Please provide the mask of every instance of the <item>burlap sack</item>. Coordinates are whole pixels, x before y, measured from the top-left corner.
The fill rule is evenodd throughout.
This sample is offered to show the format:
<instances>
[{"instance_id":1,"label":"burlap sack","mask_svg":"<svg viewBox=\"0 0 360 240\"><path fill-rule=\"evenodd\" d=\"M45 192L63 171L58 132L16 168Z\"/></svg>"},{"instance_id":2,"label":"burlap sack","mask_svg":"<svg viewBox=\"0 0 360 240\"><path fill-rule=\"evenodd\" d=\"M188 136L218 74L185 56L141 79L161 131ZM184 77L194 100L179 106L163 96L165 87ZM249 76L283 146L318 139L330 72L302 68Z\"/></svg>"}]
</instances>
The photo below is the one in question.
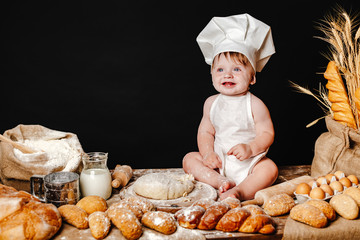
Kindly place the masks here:
<instances>
[{"instance_id":1,"label":"burlap sack","mask_svg":"<svg viewBox=\"0 0 360 240\"><path fill-rule=\"evenodd\" d=\"M325 119L328 131L320 135L315 144L315 151L311 169L311 177L317 177L340 170L344 172L348 175L353 174L359 177L360 169L360 134L355 130L335 121L329 115Z\"/></svg>"},{"instance_id":2,"label":"burlap sack","mask_svg":"<svg viewBox=\"0 0 360 240\"><path fill-rule=\"evenodd\" d=\"M62 171L80 172L82 166L81 159L81 154L83 150L78 138L75 134L71 133L58 131L47 128L40 125L18 125L15 128L5 131L3 135L22 144L25 140L32 141L36 141L40 140L52 143L57 140L62 143L71 148L69 152L76 154L69 155L69 159L62 159L50 158L48 153L40 151L30 154L22 154L18 149L14 149L12 145L4 142L0 142L0 177L2 182L6 185L11 186L19 190L29 191L30 187L29 180L32 175L45 175L53 172Z\"/></svg>"}]
</instances>

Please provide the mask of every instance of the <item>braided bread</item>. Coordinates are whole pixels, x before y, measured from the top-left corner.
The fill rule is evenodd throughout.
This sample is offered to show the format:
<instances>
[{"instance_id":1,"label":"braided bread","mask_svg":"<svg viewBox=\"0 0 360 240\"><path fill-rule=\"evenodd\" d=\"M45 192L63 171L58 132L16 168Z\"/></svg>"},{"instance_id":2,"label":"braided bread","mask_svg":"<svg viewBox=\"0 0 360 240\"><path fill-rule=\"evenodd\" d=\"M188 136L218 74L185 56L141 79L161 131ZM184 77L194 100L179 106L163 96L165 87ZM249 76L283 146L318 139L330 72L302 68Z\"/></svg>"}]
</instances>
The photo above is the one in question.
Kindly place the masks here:
<instances>
[{"instance_id":1,"label":"braided bread","mask_svg":"<svg viewBox=\"0 0 360 240\"><path fill-rule=\"evenodd\" d=\"M256 205L249 205L242 207L231 208L230 205L223 201L219 202L215 202L206 209L200 206L195 203L191 206L180 210L174 215L180 226L191 229L195 228L205 230L210 230L214 229L226 232L230 232L237 231L247 233L254 233L271 234L276 231L273 219L268 215L265 212L262 208ZM204 200L199 201L204 203Z\"/></svg>"}]
</instances>

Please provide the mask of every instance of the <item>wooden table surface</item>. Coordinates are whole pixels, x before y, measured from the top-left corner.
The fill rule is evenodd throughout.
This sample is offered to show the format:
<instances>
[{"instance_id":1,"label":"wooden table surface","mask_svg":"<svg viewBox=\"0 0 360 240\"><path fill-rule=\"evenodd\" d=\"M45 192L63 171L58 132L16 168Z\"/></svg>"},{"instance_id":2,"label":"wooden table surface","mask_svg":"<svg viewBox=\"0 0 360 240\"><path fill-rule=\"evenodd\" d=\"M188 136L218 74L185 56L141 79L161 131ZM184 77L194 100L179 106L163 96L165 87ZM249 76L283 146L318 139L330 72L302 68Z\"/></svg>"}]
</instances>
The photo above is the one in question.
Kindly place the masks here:
<instances>
[{"instance_id":1,"label":"wooden table surface","mask_svg":"<svg viewBox=\"0 0 360 240\"><path fill-rule=\"evenodd\" d=\"M283 234L284 232L284 228L288 215L277 217L273 217L273 218L277 225L277 231L275 234L269 235L255 234L251 234L236 232L227 233L215 230L208 231L198 230L194 231L199 231L208 239L214 239L218 240L223 239L242 239L246 240L251 239L282 239ZM302 165L298 166L279 166L279 174L278 178L274 184L276 184L290 180L300 176L306 175L310 175L310 165ZM176 172L183 169L134 169L134 175L131 181L135 181L139 177L147 173L153 172L172 171Z\"/></svg>"}]
</instances>

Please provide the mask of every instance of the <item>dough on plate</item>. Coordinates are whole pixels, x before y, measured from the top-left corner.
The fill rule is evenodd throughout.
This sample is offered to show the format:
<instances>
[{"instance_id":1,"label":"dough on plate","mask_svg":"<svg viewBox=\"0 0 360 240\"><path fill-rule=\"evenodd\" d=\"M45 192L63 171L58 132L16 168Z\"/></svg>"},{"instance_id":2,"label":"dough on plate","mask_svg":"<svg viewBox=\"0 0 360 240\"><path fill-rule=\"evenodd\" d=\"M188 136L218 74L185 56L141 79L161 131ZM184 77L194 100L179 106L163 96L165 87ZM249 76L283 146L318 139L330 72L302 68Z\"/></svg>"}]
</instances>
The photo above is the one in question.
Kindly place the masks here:
<instances>
[{"instance_id":1,"label":"dough on plate","mask_svg":"<svg viewBox=\"0 0 360 240\"><path fill-rule=\"evenodd\" d=\"M185 196L191 192L195 188L194 179L192 175L184 174L156 173L150 173L139 178L134 184L133 189L135 193L144 197L160 200L165 200L174 199Z\"/></svg>"}]
</instances>

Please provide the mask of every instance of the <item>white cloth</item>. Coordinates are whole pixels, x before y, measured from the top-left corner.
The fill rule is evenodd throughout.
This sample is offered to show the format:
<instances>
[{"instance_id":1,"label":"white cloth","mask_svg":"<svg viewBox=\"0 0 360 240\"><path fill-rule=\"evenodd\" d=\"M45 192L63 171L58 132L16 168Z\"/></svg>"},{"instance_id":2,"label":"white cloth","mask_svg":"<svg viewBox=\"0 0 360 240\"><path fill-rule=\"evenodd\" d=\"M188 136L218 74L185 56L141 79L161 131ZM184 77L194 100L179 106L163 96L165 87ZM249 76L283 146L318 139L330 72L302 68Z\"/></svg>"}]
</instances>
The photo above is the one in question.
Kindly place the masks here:
<instances>
[{"instance_id":1,"label":"white cloth","mask_svg":"<svg viewBox=\"0 0 360 240\"><path fill-rule=\"evenodd\" d=\"M222 52L238 52L244 54L248 59L256 72L260 72L268 61L271 55L275 53L275 49L273 41L270 27L264 23L247 14L241 14L225 17L214 17L200 33L196 39L207 63L211 65L215 56Z\"/></svg>"},{"instance_id":2,"label":"white cloth","mask_svg":"<svg viewBox=\"0 0 360 240\"><path fill-rule=\"evenodd\" d=\"M252 114L251 103L251 95L249 91L246 95L240 96L228 96L220 94L218 96L213 103L210 110L210 119L215 129L215 134L214 151L218 154L222 161L222 169L220 169L220 173L236 182L237 185L244 180L251 172L256 163L266 155L266 151L248 159L240 161L233 155L228 156L227 152L234 146L241 143L249 143L256 137L255 126Z\"/></svg>"}]
</instances>

